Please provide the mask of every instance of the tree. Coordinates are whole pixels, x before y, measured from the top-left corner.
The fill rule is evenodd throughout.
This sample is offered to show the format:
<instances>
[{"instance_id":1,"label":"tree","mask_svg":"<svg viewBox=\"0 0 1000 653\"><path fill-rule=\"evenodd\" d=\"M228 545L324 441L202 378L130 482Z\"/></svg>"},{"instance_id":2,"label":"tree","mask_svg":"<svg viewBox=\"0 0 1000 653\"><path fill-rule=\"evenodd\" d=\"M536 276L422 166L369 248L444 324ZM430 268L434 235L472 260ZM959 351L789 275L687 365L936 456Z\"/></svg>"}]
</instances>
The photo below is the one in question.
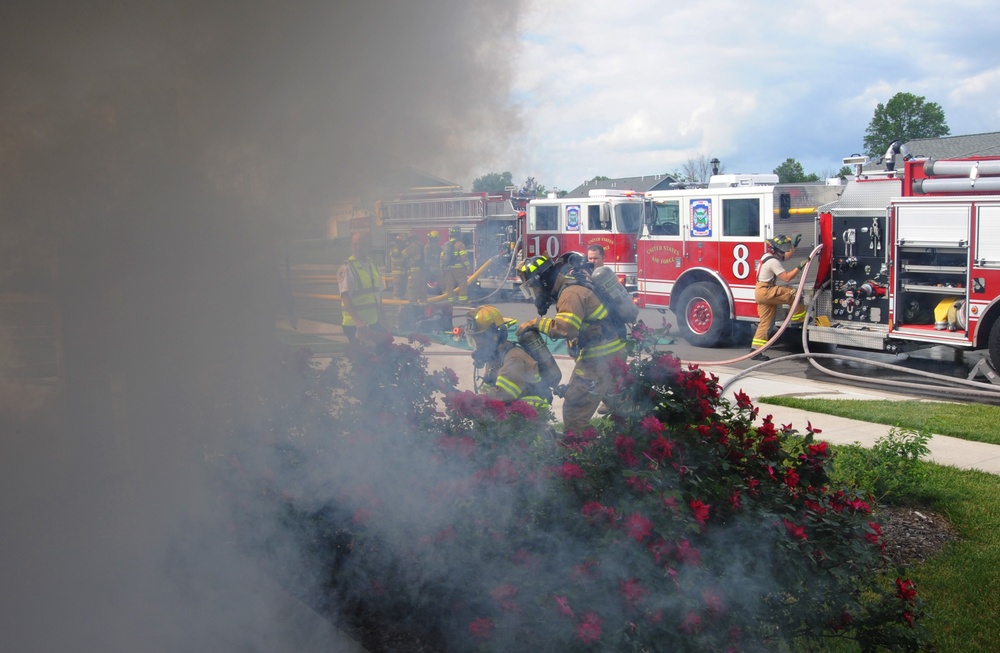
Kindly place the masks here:
<instances>
[{"instance_id":1,"label":"tree","mask_svg":"<svg viewBox=\"0 0 1000 653\"><path fill-rule=\"evenodd\" d=\"M689 158L683 166L681 180L693 183L703 183L708 182L712 174L722 173L725 167L719 162L717 158L704 154L699 154ZM717 164L718 170L713 169Z\"/></svg>"},{"instance_id":2,"label":"tree","mask_svg":"<svg viewBox=\"0 0 1000 653\"><path fill-rule=\"evenodd\" d=\"M477 178L473 181L472 190L475 192L482 192L499 193L504 191L508 187L514 185L512 179L512 173L508 171L501 173L494 172L483 175Z\"/></svg>"},{"instance_id":3,"label":"tree","mask_svg":"<svg viewBox=\"0 0 1000 653\"><path fill-rule=\"evenodd\" d=\"M882 155L893 141L897 139L904 143L917 138L931 138L949 135L950 131L942 107L934 102L925 102L925 97L901 92L895 95L885 104L879 103L867 128L863 143L865 151L871 158Z\"/></svg>"},{"instance_id":4,"label":"tree","mask_svg":"<svg viewBox=\"0 0 1000 653\"><path fill-rule=\"evenodd\" d=\"M779 183L798 183L819 181L819 176L814 173L806 174L801 164L793 158L789 157L781 164L772 171L779 176Z\"/></svg>"}]
</instances>

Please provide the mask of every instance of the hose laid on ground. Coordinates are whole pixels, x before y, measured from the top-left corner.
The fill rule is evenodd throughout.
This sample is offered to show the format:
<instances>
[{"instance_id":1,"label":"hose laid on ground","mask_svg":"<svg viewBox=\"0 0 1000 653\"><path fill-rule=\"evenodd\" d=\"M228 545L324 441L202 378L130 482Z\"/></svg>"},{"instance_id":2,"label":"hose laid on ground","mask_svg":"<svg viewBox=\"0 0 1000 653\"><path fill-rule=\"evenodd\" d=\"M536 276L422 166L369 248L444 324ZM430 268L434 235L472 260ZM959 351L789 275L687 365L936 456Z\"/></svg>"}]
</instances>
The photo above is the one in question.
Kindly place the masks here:
<instances>
[{"instance_id":1,"label":"hose laid on ground","mask_svg":"<svg viewBox=\"0 0 1000 653\"><path fill-rule=\"evenodd\" d=\"M979 382L947 376L932 373L859 357L809 352L808 344L808 324L819 294L815 293L807 308L807 313L803 322L802 344L804 352L762 362L739 372L722 386L723 393L735 382L746 375L772 363L806 358L814 368L826 375L857 382L857 376L829 369L817 363L817 359L830 359L844 361L852 361L871 366L930 379L936 381L943 381L957 387L950 387L946 385L934 385L934 390L948 394L964 396L995 399L1000 398L1000 388L994 389ZM909 383L904 381L885 379L875 379L868 377L866 381L873 384L901 388L927 390L927 384ZM759 351L764 351L778 338L790 320L791 309L778 332ZM800 296L806 275L804 269L795 298L791 306L794 307ZM810 256L810 260L805 269L811 264L812 257L821 249L822 245L818 245ZM743 361L757 352L747 354L731 361ZM704 366L729 362L691 363Z\"/></svg>"},{"instance_id":2,"label":"hose laid on ground","mask_svg":"<svg viewBox=\"0 0 1000 653\"><path fill-rule=\"evenodd\" d=\"M682 363L701 366L726 365L746 360L767 350L773 343L777 341L790 323L793 314L792 310L798 303L802 295L806 279L806 274L814 257L822 248L821 243L812 250L802 271L795 295L789 307L789 311L776 333L760 348L735 358L721 361L682 361ZM760 367L760 365L754 365L750 370ZM808 313L803 323L808 320Z\"/></svg>"}]
</instances>

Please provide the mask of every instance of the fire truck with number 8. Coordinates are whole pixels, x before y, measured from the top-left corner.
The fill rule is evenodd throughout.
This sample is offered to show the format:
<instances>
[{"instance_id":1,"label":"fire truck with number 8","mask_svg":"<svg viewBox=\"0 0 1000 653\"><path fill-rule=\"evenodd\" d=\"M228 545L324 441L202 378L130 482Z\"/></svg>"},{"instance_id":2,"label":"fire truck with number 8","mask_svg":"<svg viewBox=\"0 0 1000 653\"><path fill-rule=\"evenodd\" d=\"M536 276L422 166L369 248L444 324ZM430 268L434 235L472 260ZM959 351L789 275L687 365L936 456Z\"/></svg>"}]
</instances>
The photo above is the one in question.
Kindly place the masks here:
<instances>
[{"instance_id":1,"label":"fire truck with number 8","mask_svg":"<svg viewBox=\"0 0 1000 653\"><path fill-rule=\"evenodd\" d=\"M819 207L836 199L844 187L819 184L778 184L777 174L724 174L712 176L707 186L647 192L646 224L637 246L637 303L642 307L669 309L676 315L681 335L695 346L714 347L730 340L736 323L758 320L754 293L756 274L766 250L766 241L774 236L804 234L800 249L810 250L814 243L815 221Z\"/></svg>"},{"instance_id":2,"label":"fire truck with number 8","mask_svg":"<svg viewBox=\"0 0 1000 653\"><path fill-rule=\"evenodd\" d=\"M736 323L757 321L754 282L767 238L803 234L798 250L803 258L822 243L805 281L805 304L813 307L806 327L808 342L895 353L942 345L966 351L985 350L992 369L1000 368L1000 157L939 160L912 157L903 163L903 170L866 168L867 156L843 159L855 171L845 184L784 185L761 177L713 179L708 188L649 192L645 226L638 244L638 302L643 306L671 309L677 317L682 334L692 344L709 347L724 343ZM997 377L992 370L986 370L987 379Z\"/></svg>"}]
</instances>

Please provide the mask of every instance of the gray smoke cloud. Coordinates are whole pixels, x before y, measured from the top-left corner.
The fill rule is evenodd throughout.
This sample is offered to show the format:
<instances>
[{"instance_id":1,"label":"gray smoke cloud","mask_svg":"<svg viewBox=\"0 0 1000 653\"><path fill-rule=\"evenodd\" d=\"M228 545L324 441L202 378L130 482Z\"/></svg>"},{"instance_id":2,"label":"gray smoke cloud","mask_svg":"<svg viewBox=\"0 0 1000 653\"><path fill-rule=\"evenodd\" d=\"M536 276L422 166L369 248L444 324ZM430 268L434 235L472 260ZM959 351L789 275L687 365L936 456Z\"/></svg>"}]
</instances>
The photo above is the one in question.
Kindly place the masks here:
<instances>
[{"instance_id":1,"label":"gray smoke cloud","mask_svg":"<svg viewBox=\"0 0 1000 653\"><path fill-rule=\"evenodd\" d=\"M75 2L14 0L0 7L0 304L0 363L17 370L14 344L23 350L25 333L37 335L55 372L0 379L0 520L0 584L5 595L0 627L6 651L301 650L314 633L283 613L284 601L211 527L216 510L202 476L203 462L235 420L253 419L257 386L267 381L279 303L277 265L284 242L321 233L333 201L370 197L386 171L409 164L459 182L471 178L475 166L512 152L520 121L507 100L519 2L308 2Z\"/></svg>"}]
</instances>

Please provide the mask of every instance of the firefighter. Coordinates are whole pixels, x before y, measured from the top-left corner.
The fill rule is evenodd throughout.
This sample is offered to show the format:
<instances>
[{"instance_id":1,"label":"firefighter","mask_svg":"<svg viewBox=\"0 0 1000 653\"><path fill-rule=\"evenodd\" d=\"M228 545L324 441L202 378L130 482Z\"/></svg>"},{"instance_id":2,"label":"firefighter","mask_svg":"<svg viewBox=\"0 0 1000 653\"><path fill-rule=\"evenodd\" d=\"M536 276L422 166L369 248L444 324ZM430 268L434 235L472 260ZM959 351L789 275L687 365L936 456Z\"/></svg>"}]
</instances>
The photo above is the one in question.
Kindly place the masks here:
<instances>
[{"instance_id":1,"label":"firefighter","mask_svg":"<svg viewBox=\"0 0 1000 653\"><path fill-rule=\"evenodd\" d=\"M405 295L407 282L406 273L404 269L405 262L403 255L403 251L405 247L405 240L403 234L398 234L393 238L393 243L388 253L390 271L393 281L393 295L395 299L403 299Z\"/></svg>"},{"instance_id":2,"label":"firefighter","mask_svg":"<svg viewBox=\"0 0 1000 653\"><path fill-rule=\"evenodd\" d=\"M575 357L575 366L568 386L564 394L563 419L565 431L579 433L585 430L602 400L610 399L615 387L615 376L612 369L613 360L624 357L625 343L619 336L609 312L590 285L582 259L580 269L567 259L554 261L544 256L535 256L524 262L517 270L525 297L534 300L540 317L523 323L518 327L518 334L530 329L535 329L553 339L566 339L569 353ZM554 318L543 317L552 303L556 304L557 313Z\"/></svg>"},{"instance_id":3,"label":"firefighter","mask_svg":"<svg viewBox=\"0 0 1000 653\"><path fill-rule=\"evenodd\" d=\"M487 305L469 310L466 320L465 335L473 351L472 356L476 369L484 368L482 383L477 391L489 398L509 403L516 400L524 401L537 409L549 408L552 398L551 390L542 380L537 363L528 352L508 338L508 324L515 321L505 319L496 307Z\"/></svg>"},{"instance_id":4,"label":"firefighter","mask_svg":"<svg viewBox=\"0 0 1000 653\"><path fill-rule=\"evenodd\" d=\"M443 245L441 255L441 263L444 291L448 296L448 302L455 302L456 298L458 302L468 302L469 257L465 244L461 239L461 229L456 226L449 229L449 240Z\"/></svg>"},{"instance_id":5,"label":"firefighter","mask_svg":"<svg viewBox=\"0 0 1000 653\"><path fill-rule=\"evenodd\" d=\"M357 342L360 329L381 329L380 315L381 301L381 279L374 261L368 255L367 234L357 233L352 236L351 245L351 256L338 270L338 282L343 310L342 321L343 331L349 342Z\"/></svg>"},{"instance_id":6,"label":"firefighter","mask_svg":"<svg viewBox=\"0 0 1000 653\"><path fill-rule=\"evenodd\" d=\"M788 285L779 285L779 282L790 283L806 265L808 259L803 260L798 266L786 271L782 263L793 255L801 236L797 234L794 241L787 236L783 235L772 238L767 241L768 253L763 257L756 277L755 296L760 321L752 341L751 351L757 351L767 343L770 331L778 306L790 305L796 295L796 289ZM806 309L800 300L792 312L792 322L802 322L806 314ZM758 351L751 360L769 360L768 356Z\"/></svg>"},{"instance_id":7,"label":"firefighter","mask_svg":"<svg viewBox=\"0 0 1000 653\"><path fill-rule=\"evenodd\" d=\"M403 252L403 260L404 270L407 274L407 280L406 299L411 303L418 303L426 301L427 295L427 288L424 273L424 247L419 237L415 232L411 231L407 235L408 240Z\"/></svg>"},{"instance_id":8,"label":"firefighter","mask_svg":"<svg viewBox=\"0 0 1000 653\"><path fill-rule=\"evenodd\" d=\"M441 279L441 255L442 249L440 241L440 233L436 230L430 230L427 235L427 242L424 247L425 280L430 287L440 287Z\"/></svg>"}]
</instances>

